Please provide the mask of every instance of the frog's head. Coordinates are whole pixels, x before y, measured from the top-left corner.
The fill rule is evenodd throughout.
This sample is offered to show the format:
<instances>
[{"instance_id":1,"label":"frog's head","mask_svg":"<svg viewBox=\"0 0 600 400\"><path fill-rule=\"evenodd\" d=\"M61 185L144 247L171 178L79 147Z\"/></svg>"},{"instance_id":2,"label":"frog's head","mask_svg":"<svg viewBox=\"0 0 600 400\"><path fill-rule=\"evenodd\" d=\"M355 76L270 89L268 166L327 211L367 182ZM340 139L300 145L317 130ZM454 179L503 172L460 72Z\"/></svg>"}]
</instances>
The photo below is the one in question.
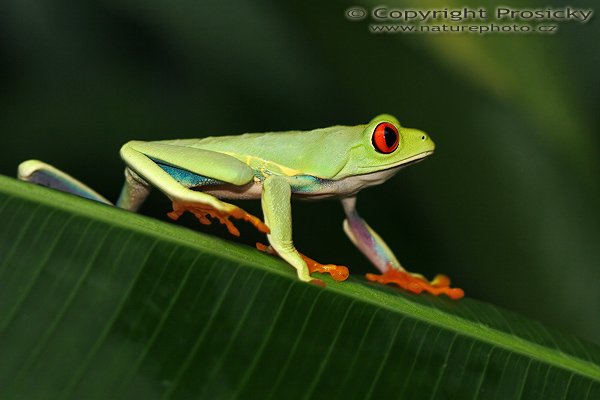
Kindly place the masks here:
<instances>
[{"instance_id":1,"label":"frog's head","mask_svg":"<svg viewBox=\"0 0 600 400\"><path fill-rule=\"evenodd\" d=\"M420 160L433 153L435 145L428 135L422 131L415 129L402 127L398 120L390 115L384 114L376 117L367 124L351 149L347 167L353 169L355 174L367 174L375 172L395 169Z\"/></svg>"}]
</instances>

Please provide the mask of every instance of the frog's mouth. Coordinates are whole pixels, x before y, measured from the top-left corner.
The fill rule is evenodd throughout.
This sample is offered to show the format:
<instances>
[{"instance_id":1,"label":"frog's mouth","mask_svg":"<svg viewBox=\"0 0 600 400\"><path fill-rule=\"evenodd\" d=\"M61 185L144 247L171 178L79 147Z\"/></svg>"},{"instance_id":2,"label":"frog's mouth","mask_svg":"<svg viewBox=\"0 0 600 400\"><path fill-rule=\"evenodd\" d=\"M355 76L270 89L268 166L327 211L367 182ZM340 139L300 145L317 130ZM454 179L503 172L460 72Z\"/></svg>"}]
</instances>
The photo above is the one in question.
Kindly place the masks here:
<instances>
[{"instance_id":1,"label":"frog's mouth","mask_svg":"<svg viewBox=\"0 0 600 400\"><path fill-rule=\"evenodd\" d=\"M435 151L432 150L430 151L423 152L394 164L396 164L396 166L399 166L404 167L418 162L423 160L425 158L430 155Z\"/></svg>"},{"instance_id":2,"label":"frog's mouth","mask_svg":"<svg viewBox=\"0 0 600 400\"><path fill-rule=\"evenodd\" d=\"M435 151L431 150L430 151L426 151L405 159L393 163L385 164L378 165L378 169L382 168L391 169L399 169L418 162L422 160L433 153ZM372 167L360 167L363 169L369 169Z\"/></svg>"}]
</instances>

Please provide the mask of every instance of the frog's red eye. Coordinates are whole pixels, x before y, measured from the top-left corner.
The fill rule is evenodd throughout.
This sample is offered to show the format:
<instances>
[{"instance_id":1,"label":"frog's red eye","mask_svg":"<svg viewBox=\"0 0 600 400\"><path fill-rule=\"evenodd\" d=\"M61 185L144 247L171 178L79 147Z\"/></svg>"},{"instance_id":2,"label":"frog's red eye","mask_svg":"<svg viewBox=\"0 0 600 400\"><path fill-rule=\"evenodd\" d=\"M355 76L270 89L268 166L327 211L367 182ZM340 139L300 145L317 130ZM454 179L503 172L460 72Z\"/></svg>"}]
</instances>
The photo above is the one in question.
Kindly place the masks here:
<instances>
[{"instance_id":1,"label":"frog's red eye","mask_svg":"<svg viewBox=\"0 0 600 400\"><path fill-rule=\"evenodd\" d=\"M382 122L376 126L372 136L372 143L376 151L384 154L388 154L394 152L398 146L399 142L399 135L396 127L390 123L386 122Z\"/></svg>"}]
</instances>

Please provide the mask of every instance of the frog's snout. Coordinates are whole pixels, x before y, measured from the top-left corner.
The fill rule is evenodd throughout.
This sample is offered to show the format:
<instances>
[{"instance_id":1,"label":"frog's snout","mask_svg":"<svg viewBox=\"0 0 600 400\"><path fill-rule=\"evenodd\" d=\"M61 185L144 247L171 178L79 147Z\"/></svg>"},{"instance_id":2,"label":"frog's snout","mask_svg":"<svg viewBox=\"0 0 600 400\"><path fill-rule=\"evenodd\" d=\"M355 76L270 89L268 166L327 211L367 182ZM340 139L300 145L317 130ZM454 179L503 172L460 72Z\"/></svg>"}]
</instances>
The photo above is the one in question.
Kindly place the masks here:
<instances>
[{"instance_id":1,"label":"frog's snout","mask_svg":"<svg viewBox=\"0 0 600 400\"><path fill-rule=\"evenodd\" d=\"M419 139L422 144L425 148L427 152L431 152L432 153L435 149L435 144L431 138L426 133L422 132L420 132L420 137Z\"/></svg>"}]
</instances>

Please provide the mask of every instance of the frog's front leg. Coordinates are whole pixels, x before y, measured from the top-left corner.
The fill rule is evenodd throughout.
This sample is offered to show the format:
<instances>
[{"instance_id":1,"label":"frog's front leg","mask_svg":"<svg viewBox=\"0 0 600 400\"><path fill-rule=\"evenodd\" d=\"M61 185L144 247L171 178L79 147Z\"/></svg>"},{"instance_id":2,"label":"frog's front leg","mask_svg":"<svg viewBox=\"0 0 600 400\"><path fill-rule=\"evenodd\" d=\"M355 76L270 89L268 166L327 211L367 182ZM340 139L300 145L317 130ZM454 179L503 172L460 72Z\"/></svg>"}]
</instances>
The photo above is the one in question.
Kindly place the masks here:
<instances>
[{"instance_id":1,"label":"frog's front leg","mask_svg":"<svg viewBox=\"0 0 600 400\"><path fill-rule=\"evenodd\" d=\"M144 142L132 141L122 147L121 154L129 169L126 173L126 182L118 204L125 208L135 209L146 195L145 188L152 186L156 187L173 201L173 211L167 215L175 220L186 211L190 211L204 224L210 224L209 216L216 218L225 225L231 234L239 237L239 232L228 217L243 219L253 224L259 231L266 233L270 230L260 219L231 204L219 200L213 196L199 191L191 190L187 185L192 186L192 182L187 182L193 178L208 178L218 181L235 185L241 185L251 182L254 176L253 171L241 161L226 155L205 150L158 142ZM179 174L180 181L161 167L159 163L172 169L174 174Z\"/></svg>"},{"instance_id":2,"label":"frog's front leg","mask_svg":"<svg viewBox=\"0 0 600 400\"><path fill-rule=\"evenodd\" d=\"M307 264L294 246L292 239L291 202L291 187L284 177L272 175L266 178L263 182L263 187L261 199L265 222L270 228L270 232L267 237L274 251L282 258L296 269L298 277L301 281L312 282L322 284L321 280L315 280L311 277Z\"/></svg>"},{"instance_id":3,"label":"frog's front leg","mask_svg":"<svg viewBox=\"0 0 600 400\"><path fill-rule=\"evenodd\" d=\"M356 197L342 198L342 204L347 217L344 221L344 231L357 248L381 271L382 275L366 274L369 280L385 283L393 283L407 290L417 293L426 291L435 295L445 294L451 298L458 299L464 297L464 293L461 289L449 287L450 281L445 275L438 275L429 283L422 275L407 272L401 265L392 252L380 236L361 218L356 209Z\"/></svg>"},{"instance_id":4,"label":"frog's front leg","mask_svg":"<svg viewBox=\"0 0 600 400\"><path fill-rule=\"evenodd\" d=\"M344 281L348 276L348 269L344 266L329 264L321 264L298 252L292 241L291 198L291 185L284 176L270 175L263 182L263 187L261 199L265 222L270 228L270 232L267 236L272 248L256 243L259 250L275 253L295 268L300 280L322 285L323 281L310 277L311 272L329 273L336 281Z\"/></svg>"}]
</instances>

